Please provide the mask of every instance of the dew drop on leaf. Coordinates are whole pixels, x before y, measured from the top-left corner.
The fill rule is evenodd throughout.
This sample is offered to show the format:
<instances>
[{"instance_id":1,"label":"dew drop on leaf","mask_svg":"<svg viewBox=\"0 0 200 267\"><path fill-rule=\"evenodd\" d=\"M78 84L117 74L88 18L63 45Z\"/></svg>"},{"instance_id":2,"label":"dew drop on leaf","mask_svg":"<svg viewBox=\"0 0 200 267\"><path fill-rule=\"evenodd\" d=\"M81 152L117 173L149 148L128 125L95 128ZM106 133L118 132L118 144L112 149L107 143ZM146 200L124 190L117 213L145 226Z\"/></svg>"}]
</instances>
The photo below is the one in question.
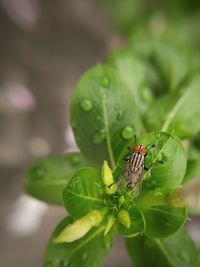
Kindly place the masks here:
<instances>
[{"instance_id":1,"label":"dew drop on leaf","mask_svg":"<svg viewBox=\"0 0 200 267\"><path fill-rule=\"evenodd\" d=\"M93 267L98 267L98 263L96 262L94 262L92 266Z\"/></svg>"},{"instance_id":2,"label":"dew drop on leaf","mask_svg":"<svg viewBox=\"0 0 200 267\"><path fill-rule=\"evenodd\" d=\"M183 251L185 250L181 251L180 250L179 256L183 261L189 263L190 262L190 258L187 252L188 251Z\"/></svg>"},{"instance_id":3,"label":"dew drop on leaf","mask_svg":"<svg viewBox=\"0 0 200 267\"><path fill-rule=\"evenodd\" d=\"M72 120L71 124L72 128L76 128L77 126L76 122L73 122Z\"/></svg>"},{"instance_id":4,"label":"dew drop on leaf","mask_svg":"<svg viewBox=\"0 0 200 267\"><path fill-rule=\"evenodd\" d=\"M119 110L119 107L117 103L114 105L114 108L115 110Z\"/></svg>"},{"instance_id":5,"label":"dew drop on leaf","mask_svg":"<svg viewBox=\"0 0 200 267\"><path fill-rule=\"evenodd\" d=\"M156 138L160 138L161 134L160 136L160 133L156 133Z\"/></svg>"},{"instance_id":6,"label":"dew drop on leaf","mask_svg":"<svg viewBox=\"0 0 200 267\"><path fill-rule=\"evenodd\" d=\"M110 84L110 80L107 76L103 76L100 78L100 82L101 86L106 87L108 87Z\"/></svg>"},{"instance_id":7,"label":"dew drop on leaf","mask_svg":"<svg viewBox=\"0 0 200 267\"><path fill-rule=\"evenodd\" d=\"M124 116L124 112L123 111L119 111L117 114L117 119L118 121L122 120L123 116Z\"/></svg>"},{"instance_id":8,"label":"dew drop on leaf","mask_svg":"<svg viewBox=\"0 0 200 267\"><path fill-rule=\"evenodd\" d=\"M150 89L146 87L144 87L142 91L142 92L141 96L143 100L147 103L151 103L153 99Z\"/></svg>"},{"instance_id":9,"label":"dew drop on leaf","mask_svg":"<svg viewBox=\"0 0 200 267\"><path fill-rule=\"evenodd\" d=\"M97 116L96 119L99 123L102 119L100 116Z\"/></svg>"},{"instance_id":10,"label":"dew drop on leaf","mask_svg":"<svg viewBox=\"0 0 200 267\"><path fill-rule=\"evenodd\" d=\"M100 184L95 182L94 185L95 185L100 188L101 188L101 185Z\"/></svg>"},{"instance_id":11,"label":"dew drop on leaf","mask_svg":"<svg viewBox=\"0 0 200 267\"><path fill-rule=\"evenodd\" d=\"M85 260L86 260L86 259L88 255L89 254L85 251L83 254L82 259Z\"/></svg>"},{"instance_id":12,"label":"dew drop on leaf","mask_svg":"<svg viewBox=\"0 0 200 267\"><path fill-rule=\"evenodd\" d=\"M77 185L78 184L80 183L80 178L78 176L75 181Z\"/></svg>"},{"instance_id":13,"label":"dew drop on leaf","mask_svg":"<svg viewBox=\"0 0 200 267\"><path fill-rule=\"evenodd\" d=\"M134 132L132 127L130 126L126 126L122 131L122 137L125 139L132 139L134 135Z\"/></svg>"},{"instance_id":14,"label":"dew drop on leaf","mask_svg":"<svg viewBox=\"0 0 200 267\"><path fill-rule=\"evenodd\" d=\"M111 246L111 244L107 238L105 241L104 239L104 245L107 252L110 248Z\"/></svg>"},{"instance_id":15,"label":"dew drop on leaf","mask_svg":"<svg viewBox=\"0 0 200 267\"><path fill-rule=\"evenodd\" d=\"M36 166L32 168L31 171L32 176L33 174L34 179L38 179L40 180L44 178L48 171L47 169L40 167Z\"/></svg>"},{"instance_id":16,"label":"dew drop on leaf","mask_svg":"<svg viewBox=\"0 0 200 267\"><path fill-rule=\"evenodd\" d=\"M145 186L147 187L145 188L151 188L152 184L150 182L146 182Z\"/></svg>"},{"instance_id":17,"label":"dew drop on leaf","mask_svg":"<svg viewBox=\"0 0 200 267\"><path fill-rule=\"evenodd\" d=\"M109 251L111 244L107 242L105 245L106 250Z\"/></svg>"},{"instance_id":18,"label":"dew drop on leaf","mask_svg":"<svg viewBox=\"0 0 200 267\"><path fill-rule=\"evenodd\" d=\"M154 191L153 195L156 196L161 196L162 194L163 193L157 190L155 191Z\"/></svg>"},{"instance_id":19,"label":"dew drop on leaf","mask_svg":"<svg viewBox=\"0 0 200 267\"><path fill-rule=\"evenodd\" d=\"M104 141L106 135L105 134L105 130L101 130L97 132L96 132L93 137L93 141L95 144L99 144Z\"/></svg>"},{"instance_id":20,"label":"dew drop on leaf","mask_svg":"<svg viewBox=\"0 0 200 267\"><path fill-rule=\"evenodd\" d=\"M171 157L170 160L173 161L174 159L174 157Z\"/></svg>"},{"instance_id":21,"label":"dew drop on leaf","mask_svg":"<svg viewBox=\"0 0 200 267\"><path fill-rule=\"evenodd\" d=\"M90 100L86 99L85 99L81 101L81 108L85 111L87 112L91 110L92 108L92 102Z\"/></svg>"},{"instance_id":22,"label":"dew drop on leaf","mask_svg":"<svg viewBox=\"0 0 200 267\"><path fill-rule=\"evenodd\" d=\"M78 165L80 162L80 158L77 156L75 155L71 157L71 161L74 166Z\"/></svg>"},{"instance_id":23,"label":"dew drop on leaf","mask_svg":"<svg viewBox=\"0 0 200 267\"><path fill-rule=\"evenodd\" d=\"M46 267L53 267L53 263L51 262L47 262L45 266Z\"/></svg>"}]
</instances>

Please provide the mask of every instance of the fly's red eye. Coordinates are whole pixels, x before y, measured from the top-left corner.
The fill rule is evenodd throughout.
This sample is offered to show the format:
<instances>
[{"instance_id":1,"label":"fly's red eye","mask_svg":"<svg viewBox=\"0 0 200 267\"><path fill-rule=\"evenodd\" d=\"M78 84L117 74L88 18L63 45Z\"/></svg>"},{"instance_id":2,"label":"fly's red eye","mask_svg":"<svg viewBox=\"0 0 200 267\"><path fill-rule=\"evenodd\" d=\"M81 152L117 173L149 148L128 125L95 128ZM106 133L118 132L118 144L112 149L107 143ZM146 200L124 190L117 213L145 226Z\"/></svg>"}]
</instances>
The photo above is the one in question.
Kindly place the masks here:
<instances>
[{"instance_id":1,"label":"fly's red eye","mask_svg":"<svg viewBox=\"0 0 200 267\"><path fill-rule=\"evenodd\" d=\"M142 146L141 151L142 153L147 154L147 149L143 147Z\"/></svg>"},{"instance_id":2,"label":"fly's red eye","mask_svg":"<svg viewBox=\"0 0 200 267\"><path fill-rule=\"evenodd\" d=\"M138 146L134 146L133 150L136 152L140 150L140 147Z\"/></svg>"}]
</instances>

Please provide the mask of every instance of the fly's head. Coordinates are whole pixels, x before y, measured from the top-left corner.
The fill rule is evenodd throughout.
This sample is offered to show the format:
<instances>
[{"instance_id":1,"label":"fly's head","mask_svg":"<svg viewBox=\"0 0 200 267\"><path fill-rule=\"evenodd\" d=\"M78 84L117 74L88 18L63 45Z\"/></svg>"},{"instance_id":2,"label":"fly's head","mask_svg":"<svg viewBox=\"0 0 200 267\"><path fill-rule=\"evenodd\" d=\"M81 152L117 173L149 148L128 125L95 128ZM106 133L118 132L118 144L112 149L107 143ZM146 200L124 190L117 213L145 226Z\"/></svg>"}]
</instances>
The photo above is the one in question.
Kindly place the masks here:
<instances>
[{"instance_id":1,"label":"fly's head","mask_svg":"<svg viewBox=\"0 0 200 267\"><path fill-rule=\"evenodd\" d=\"M148 149L142 145L139 146L137 145L133 147L133 152L136 153L140 153L144 156L146 156L148 151Z\"/></svg>"}]
</instances>

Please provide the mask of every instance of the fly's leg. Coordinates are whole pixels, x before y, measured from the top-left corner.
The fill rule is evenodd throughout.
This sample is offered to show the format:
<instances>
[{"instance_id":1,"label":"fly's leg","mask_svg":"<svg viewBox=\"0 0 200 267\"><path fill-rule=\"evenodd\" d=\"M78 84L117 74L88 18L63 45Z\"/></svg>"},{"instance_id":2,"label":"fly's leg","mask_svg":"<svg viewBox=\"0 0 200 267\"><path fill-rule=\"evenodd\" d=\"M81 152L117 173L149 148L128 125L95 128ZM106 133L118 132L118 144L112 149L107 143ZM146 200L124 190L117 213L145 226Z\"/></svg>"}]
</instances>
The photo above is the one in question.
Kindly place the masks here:
<instances>
[{"instance_id":1,"label":"fly's leg","mask_svg":"<svg viewBox=\"0 0 200 267\"><path fill-rule=\"evenodd\" d=\"M160 160L154 162L147 168L148 167L144 166L145 171L146 169L147 171L155 165L158 164L163 164L164 162Z\"/></svg>"},{"instance_id":2,"label":"fly's leg","mask_svg":"<svg viewBox=\"0 0 200 267\"><path fill-rule=\"evenodd\" d=\"M117 184L119 188L119 186L123 177L123 174L121 174L115 182L110 185L109 184L109 188L113 186L115 184Z\"/></svg>"},{"instance_id":3,"label":"fly's leg","mask_svg":"<svg viewBox=\"0 0 200 267\"><path fill-rule=\"evenodd\" d=\"M151 146L147 148L147 150L148 152L155 147L156 147L156 144L152 144ZM147 155L146 153L145 157Z\"/></svg>"},{"instance_id":4,"label":"fly's leg","mask_svg":"<svg viewBox=\"0 0 200 267\"><path fill-rule=\"evenodd\" d=\"M137 137L138 136L134 135L134 144L138 143L137 142Z\"/></svg>"},{"instance_id":5,"label":"fly's leg","mask_svg":"<svg viewBox=\"0 0 200 267\"><path fill-rule=\"evenodd\" d=\"M127 153L123 158L123 160L128 161L130 157L131 149L131 147L129 146L127 147L128 151L128 155Z\"/></svg>"},{"instance_id":6,"label":"fly's leg","mask_svg":"<svg viewBox=\"0 0 200 267\"><path fill-rule=\"evenodd\" d=\"M158 164L163 164L164 162L160 160L158 160L154 162L147 168L145 165L144 168L146 170L150 170L148 169L152 168L153 165ZM149 151L158 145L154 144L152 144L149 148L148 146L148 151ZM145 158L147 155L146 153Z\"/></svg>"}]
</instances>

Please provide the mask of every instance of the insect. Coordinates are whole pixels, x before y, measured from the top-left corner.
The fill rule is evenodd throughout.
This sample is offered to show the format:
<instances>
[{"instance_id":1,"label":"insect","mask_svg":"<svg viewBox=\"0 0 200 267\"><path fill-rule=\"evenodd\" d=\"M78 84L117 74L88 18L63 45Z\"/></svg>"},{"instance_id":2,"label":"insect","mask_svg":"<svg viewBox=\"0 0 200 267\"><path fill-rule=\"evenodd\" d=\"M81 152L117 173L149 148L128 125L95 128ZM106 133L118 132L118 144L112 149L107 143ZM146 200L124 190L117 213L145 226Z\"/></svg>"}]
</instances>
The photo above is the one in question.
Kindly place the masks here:
<instances>
[{"instance_id":1,"label":"insect","mask_svg":"<svg viewBox=\"0 0 200 267\"><path fill-rule=\"evenodd\" d=\"M127 182L127 186L131 189L134 194L135 197L139 194L143 180L144 169L149 170L145 167L144 162L145 158L149 150L156 146L154 144L148 148L142 145L135 145L132 151L130 147L128 147L129 151L129 153L123 159L127 161L122 173L118 179L117 181L118 185L122 177L124 177L125 178Z\"/></svg>"}]
</instances>

